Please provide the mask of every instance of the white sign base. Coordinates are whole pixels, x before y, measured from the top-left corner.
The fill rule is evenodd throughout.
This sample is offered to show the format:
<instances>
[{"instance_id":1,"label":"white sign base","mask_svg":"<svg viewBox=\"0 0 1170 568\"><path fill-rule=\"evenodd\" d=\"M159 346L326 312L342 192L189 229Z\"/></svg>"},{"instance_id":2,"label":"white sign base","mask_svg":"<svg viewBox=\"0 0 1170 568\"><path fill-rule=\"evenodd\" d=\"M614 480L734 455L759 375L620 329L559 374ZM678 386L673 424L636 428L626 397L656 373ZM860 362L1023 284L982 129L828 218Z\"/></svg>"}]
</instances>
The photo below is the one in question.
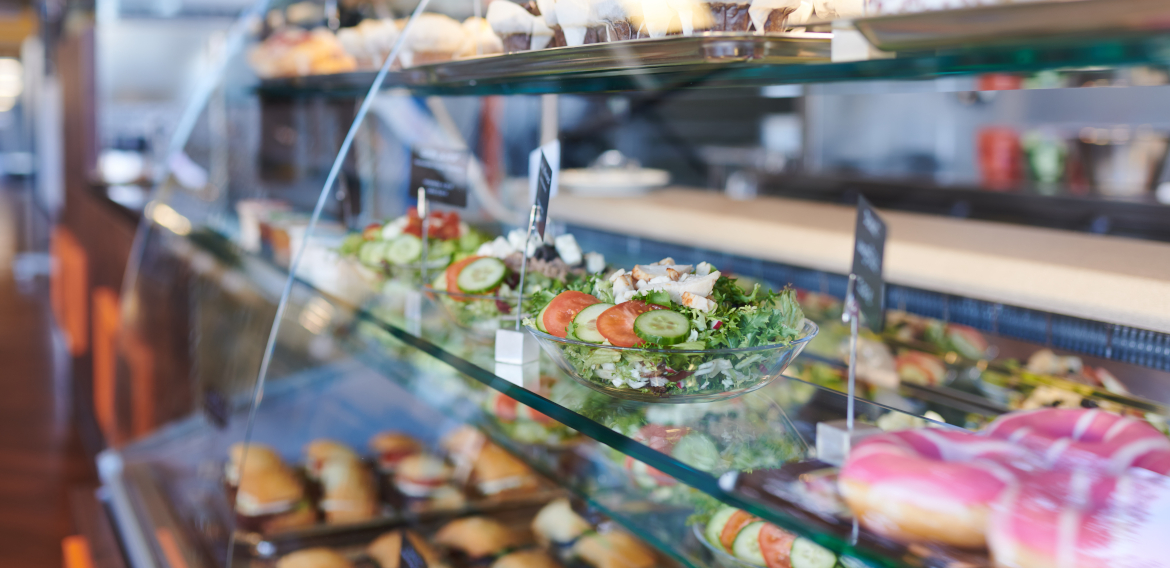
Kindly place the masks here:
<instances>
[{"instance_id":1,"label":"white sign base","mask_svg":"<svg viewBox=\"0 0 1170 568\"><path fill-rule=\"evenodd\" d=\"M510 364L508 363L496 362L494 371L497 376L506 380L518 386L532 390L536 390L539 384L540 375L538 362L533 362L521 365Z\"/></svg>"},{"instance_id":2,"label":"white sign base","mask_svg":"<svg viewBox=\"0 0 1170 568\"><path fill-rule=\"evenodd\" d=\"M525 330L498 329L496 333L495 350L495 358L496 362L519 365L538 361L540 350L537 340Z\"/></svg>"},{"instance_id":3,"label":"white sign base","mask_svg":"<svg viewBox=\"0 0 1170 568\"><path fill-rule=\"evenodd\" d=\"M841 466L849 454L853 445L872 435L883 433L881 429L875 426L858 422L854 423L852 435L850 435L846 420L838 420L817 423L816 436L817 459L834 466Z\"/></svg>"}]
</instances>

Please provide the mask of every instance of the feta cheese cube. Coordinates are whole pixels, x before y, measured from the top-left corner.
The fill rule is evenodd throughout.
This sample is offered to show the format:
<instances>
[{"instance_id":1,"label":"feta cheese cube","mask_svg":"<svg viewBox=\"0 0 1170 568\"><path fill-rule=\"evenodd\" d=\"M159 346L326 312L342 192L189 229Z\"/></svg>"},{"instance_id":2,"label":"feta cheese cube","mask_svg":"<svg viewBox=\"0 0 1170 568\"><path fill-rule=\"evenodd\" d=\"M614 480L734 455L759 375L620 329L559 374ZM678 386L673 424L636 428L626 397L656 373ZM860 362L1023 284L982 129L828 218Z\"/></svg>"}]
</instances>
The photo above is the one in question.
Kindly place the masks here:
<instances>
[{"instance_id":1,"label":"feta cheese cube","mask_svg":"<svg viewBox=\"0 0 1170 568\"><path fill-rule=\"evenodd\" d=\"M584 255L586 269L588 273L593 274L601 273L605 269L606 263L604 255L596 252L589 252Z\"/></svg>"},{"instance_id":2,"label":"feta cheese cube","mask_svg":"<svg viewBox=\"0 0 1170 568\"><path fill-rule=\"evenodd\" d=\"M571 266L575 266L581 263L583 259L582 252L572 233L558 236L554 240L554 245L557 252L561 259L567 264Z\"/></svg>"}]
</instances>

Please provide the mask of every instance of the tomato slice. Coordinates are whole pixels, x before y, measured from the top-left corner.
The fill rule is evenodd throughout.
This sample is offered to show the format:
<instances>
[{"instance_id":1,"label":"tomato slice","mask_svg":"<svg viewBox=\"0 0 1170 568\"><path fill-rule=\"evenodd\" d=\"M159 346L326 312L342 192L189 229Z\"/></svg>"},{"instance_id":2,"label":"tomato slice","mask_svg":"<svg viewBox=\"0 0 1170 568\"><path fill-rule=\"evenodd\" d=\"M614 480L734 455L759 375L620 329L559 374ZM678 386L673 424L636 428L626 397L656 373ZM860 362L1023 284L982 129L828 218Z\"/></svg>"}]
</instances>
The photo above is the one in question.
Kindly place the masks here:
<instances>
[{"instance_id":1,"label":"tomato slice","mask_svg":"<svg viewBox=\"0 0 1170 568\"><path fill-rule=\"evenodd\" d=\"M767 568L791 568L791 552L793 544L797 536L772 524L768 523L763 526L760 532L759 539L760 550L765 560Z\"/></svg>"},{"instance_id":2,"label":"tomato slice","mask_svg":"<svg viewBox=\"0 0 1170 568\"><path fill-rule=\"evenodd\" d=\"M447 290L453 300L466 302L470 301L474 298L463 298L464 293L459 288L457 284L457 278L462 269L472 262L483 257L479 256L471 256L451 264L447 269L445 274Z\"/></svg>"},{"instance_id":3,"label":"tomato slice","mask_svg":"<svg viewBox=\"0 0 1170 568\"><path fill-rule=\"evenodd\" d=\"M730 551L734 542L736 537L744 527L758 519L746 511L740 510L734 513L728 520L721 533L720 538L721 543L726 550Z\"/></svg>"},{"instance_id":4,"label":"tomato slice","mask_svg":"<svg viewBox=\"0 0 1170 568\"><path fill-rule=\"evenodd\" d=\"M580 311L589 306L601 302L596 297L582 292L574 291L565 291L556 296L548 305L543 316L543 323L548 334L558 337L565 338L567 334L566 327L576 316Z\"/></svg>"},{"instance_id":5,"label":"tomato slice","mask_svg":"<svg viewBox=\"0 0 1170 568\"><path fill-rule=\"evenodd\" d=\"M597 318L597 331L614 346L623 347L635 347L645 342L634 332L634 322L638 316L649 311L664 309L664 307L656 304L651 304L637 300L632 300L617 305L606 310Z\"/></svg>"},{"instance_id":6,"label":"tomato slice","mask_svg":"<svg viewBox=\"0 0 1170 568\"><path fill-rule=\"evenodd\" d=\"M493 403L493 412L500 421L507 422L511 422L517 420L517 410L518 404L516 400L503 394L497 394Z\"/></svg>"}]
</instances>

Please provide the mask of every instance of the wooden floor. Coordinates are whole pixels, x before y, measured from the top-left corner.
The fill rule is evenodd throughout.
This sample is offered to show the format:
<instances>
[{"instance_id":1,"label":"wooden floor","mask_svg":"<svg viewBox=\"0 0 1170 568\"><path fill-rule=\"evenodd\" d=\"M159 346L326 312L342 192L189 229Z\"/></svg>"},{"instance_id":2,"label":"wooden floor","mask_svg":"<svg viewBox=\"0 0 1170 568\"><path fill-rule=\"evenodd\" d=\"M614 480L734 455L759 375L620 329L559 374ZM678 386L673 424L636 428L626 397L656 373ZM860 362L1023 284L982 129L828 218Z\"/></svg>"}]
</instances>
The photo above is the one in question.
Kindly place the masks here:
<instances>
[{"instance_id":1,"label":"wooden floor","mask_svg":"<svg viewBox=\"0 0 1170 568\"><path fill-rule=\"evenodd\" d=\"M11 189L0 189L0 567L53 567L62 565L61 539L73 532L69 508L69 489L78 485L96 485L95 474L79 443L72 424L67 372L54 372L50 313L46 281L42 277L29 295L18 290L10 267L20 244L19 202Z\"/></svg>"}]
</instances>

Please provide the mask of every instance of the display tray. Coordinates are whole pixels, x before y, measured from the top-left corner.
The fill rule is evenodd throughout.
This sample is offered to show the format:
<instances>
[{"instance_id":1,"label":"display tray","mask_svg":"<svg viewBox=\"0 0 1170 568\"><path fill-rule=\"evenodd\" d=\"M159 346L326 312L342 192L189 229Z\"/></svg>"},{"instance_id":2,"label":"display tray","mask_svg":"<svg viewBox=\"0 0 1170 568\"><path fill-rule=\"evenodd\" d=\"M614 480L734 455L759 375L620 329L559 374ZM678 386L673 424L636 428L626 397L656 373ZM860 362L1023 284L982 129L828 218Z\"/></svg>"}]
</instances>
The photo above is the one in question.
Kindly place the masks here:
<instances>
[{"instance_id":1,"label":"display tray","mask_svg":"<svg viewBox=\"0 0 1170 568\"><path fill-rule=\"evenodd\" d=\"M938 49L969 47L973 44L1033 44L1037 39L1075 36L1094 37L1131 34L1149 34L1170 30L1170 4L1162 0L1063 0L998 4L978 7L880 16L857 19L854 24L876 48L888 51Z\"/></svg>"},{"instance_id":2,"label":"display tray","mask_svg":"<svg viewBox=\"0 0 1170 568\"><path fill-rule=\"evenodd\" d=\"M461 86L549 77L572 76L576 78L603 77L618 75L647 75L684 68L697 72L711 71L711 67L731 63L748 63L761 65L826 62L830 59L831 33L810 32L760 35L747 33L724 33L712 32L698 35L622 41L477 57L414 67L389 73L384 84L386 88L407 87ZM260 91L305 90L320 92L339 92L364 91L374 82L375 70L340 74L271 79L261 81Z\"/></svg>"}]
</instances>

